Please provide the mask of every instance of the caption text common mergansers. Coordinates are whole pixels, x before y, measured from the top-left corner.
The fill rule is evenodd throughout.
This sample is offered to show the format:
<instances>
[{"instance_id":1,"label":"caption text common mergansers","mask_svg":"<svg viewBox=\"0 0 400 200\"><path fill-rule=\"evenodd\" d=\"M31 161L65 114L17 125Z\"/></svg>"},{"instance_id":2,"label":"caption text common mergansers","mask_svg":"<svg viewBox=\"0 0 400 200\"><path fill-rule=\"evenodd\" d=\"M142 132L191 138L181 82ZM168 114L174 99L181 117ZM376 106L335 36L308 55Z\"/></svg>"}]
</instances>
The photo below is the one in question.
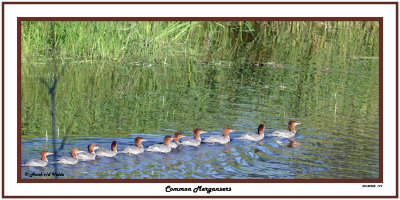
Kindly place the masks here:
<instances>
[{"instance_id":1,"label":"caption text common mergansers","mask_svg":"<svg viewBox=\"0 0 400 200\"><path fill-rule=\"evenodd\" d=\"M203 191L206 191L208 195L209 194L214 191L230 191L232 190L231 187L206 187L200 186L193 188L175 187L177 188L173 187L172 188L169 184L165 189L166 192L170 192L185 191L193 191L191 192L195 193Z\"/></svg>"}]
</instances>

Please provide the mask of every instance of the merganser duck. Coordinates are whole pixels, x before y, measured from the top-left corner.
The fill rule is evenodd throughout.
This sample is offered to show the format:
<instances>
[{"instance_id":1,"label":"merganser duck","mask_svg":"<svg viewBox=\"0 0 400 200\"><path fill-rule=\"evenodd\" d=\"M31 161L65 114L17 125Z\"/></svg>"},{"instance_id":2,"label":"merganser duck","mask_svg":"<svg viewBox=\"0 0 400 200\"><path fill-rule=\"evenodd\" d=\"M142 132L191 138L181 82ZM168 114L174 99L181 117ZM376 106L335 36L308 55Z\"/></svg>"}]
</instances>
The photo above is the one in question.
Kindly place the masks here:
<instances>
[{"instance_id":1,"label":"merganser duck","mask_svg":"<svg viewBox=\"0 0 400 200\"><path fill-rule=\"evenodd\" d=\"M145 140L141 137L136 137L134 141L136 145L137 146L129 146L127 147L123 150L118 153L135 154L139 154L144 152L144 148L142 144L141 143L141 142L146 141L148 140Z\"/></svg>"},{"instance_id":2,"label":"merganser duck","mask_svg":"<svg viewBox=\"0 0 400 200\"><path fill-rule=\"evenodd\" d=\"M294 121L290 121L288 124L289 131L287 130L277 130L272 133L267 135L268 136L272 136L286 138L290 138L294 137L296 133L295 128L295 126L301 124L301 123Z\"/></svg>"},{"instance_id":3,"label":"merganser duck","mask_svg":"<svg viewBox=\"0 0 400 200\"><path fill-rule=\"evenodd\" d=\"M221 144L225 144L230 142L230 140L229 133L231 132L235 132L235 130L231 130L230 128L224 128L222 132L222 137L221 135L217 135L211 136L205 139L204 142L210 143L214 143L216 142Z\"/></svg>"},{"instance_id":4,"label":"merganser duck","mask_svg":"<svg viewBox=\"0 0 400 200\"><path fill-rule=\"evenodd\" d=\"M31 167L35 166L44 167L48 164L47 156L50 155L54 154L47 151L42 151L40 154L41 160L37 159L32 159L28 161L24 164L21 166L27 166Z\"/></svg>"},{"instance_id":5,"label":"merganser duck","mask_svg":"<svg viewBox=\"0 0 400 200\"><path fill-rule=\"evenodd\" d=\"M177 148L179 144L179 138L187 137L181 134L183 133L175 133L174 136L173 140L175 141L171 142L170 142L169 146L172 148Z\"/></svg>"},{"instance_id":6,"label":"merganser duck","mask_svg":"<svg viewBox=\"0 0 400 200\"><path fill-rule=\"evenodd\" d=\"M72 157L68 157L66 156L60 157L56 163L61 164L65 164L74 165L78 163L78 161L77 154L83 151L81 151L81 150L77 148L73 148L70 153Z\"/></svg>"},{"instance_id":7,"label":"merganser duck","mask_svg":"<svg viewBox=\"0 0 400 200\"><path fill-rule=\"evenodd\" d=\"M163 144L155 144L150 146L145 150L152 152L159 152L166 153L170 152L172 148L169 145L170 141L174 139L170 136L165 136L163 140Z\"/></svg>"},{"instance_id":8,"label":"merganser duck","mask_svg":"<svg viewBox=\"0 0 400 200\"><path fill-rule=\"evenodd\" d=\"M235 139L249 140L256 141L262 140L264 137L264 132L265 126L264 124L260 124L258 127L258 133L248 133L244 134L241 136Z\"/></svg>"},{"instance_id":9,"label":"merganser duck","mask_svg":"<svg viewBox=\"0 0 400 200\"><path fill-rule=\"evenodd\" d=\"M94 144L89 144L87 148L88 148L88 152L85 152L83 151L77 154L77 156L78 160L83 161L94 160L96 159L96 155L94 151L95 150L99 149L100 147L98 145Z\"/></svg>"},{"instance_id":10,"label":"merganser duck","mask_svg":"<svg viewBox=\"0 0 400 200\"><path fill-rule=\"evenodd\" d=\"M195 146L199 146L201 143L201 141L200 134L204 133L208 133L206 131L202 131L202 129L198 128L196 128L193 132L194 139L192 138L186 138L182 140L180 144L183 145Z\"/></svg>"},{"instance_id":11,"label":"merganser duck","mask_svg":"<svg viewBox=\"0 0 400 200\"><path fill-rule=\"evenodd\" d=\"M117 155L117 142L115 141L113 141L111 145L111 150L108 150L100 147L100 149L95 152L95 154L101 157L113 157Z\"/></svg>"}]
</instances>

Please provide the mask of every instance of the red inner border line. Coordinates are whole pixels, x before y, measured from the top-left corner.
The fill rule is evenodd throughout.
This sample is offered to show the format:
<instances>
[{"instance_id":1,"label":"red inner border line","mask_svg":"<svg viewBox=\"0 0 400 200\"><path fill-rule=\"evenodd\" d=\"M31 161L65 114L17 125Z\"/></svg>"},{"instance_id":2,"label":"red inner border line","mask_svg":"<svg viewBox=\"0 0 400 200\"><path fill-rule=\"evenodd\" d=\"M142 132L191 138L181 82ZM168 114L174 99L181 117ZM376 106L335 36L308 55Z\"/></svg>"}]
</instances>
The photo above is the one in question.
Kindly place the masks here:
<instances>
[{"instance_id":1,"label":"red inner border line","mask_svg":"<svg viewBox=\"0 0 400 200\"><path fill-rule=\"evenodd\" d=\"M21 170L21 135L18 133L17 167L17 182L20 183L383 183L383 157L379 156L379 179L110 179L106 180L100 179L22 179ZM273 17L251 17L247 18L233 17L166 17L153 17L151 18L137 17L66 17L19 17L17 21L18 25L18 42L18 88L19 94L21 90L21 59L20 55L21 43L21 22L24 21L119 21L123 20L128 21L209 21L292 21L375 21L379 22L379 30L380 40L382 36L383 38L382 31L383 18L375 17L368 17L364 18L356 17L317 17L301 18L281 17L277 18ZM382 85L383 81L381 77L383 48L382 45L383 44L381 39L379 45L380 61L380 85ZM18 131L20 134L21 126L21 119L20 108L21 104L19 95L18 102ZM380 119L383 109L381 96L379 101L380 107ZM379 141L380 156L383 148L381 140ZM380 130L382 129L382 119L380 121ZM382 138L383 132L380 131L380 138ZM380 87L380 95L382 91Z\"/></svg>"}]
</instances>

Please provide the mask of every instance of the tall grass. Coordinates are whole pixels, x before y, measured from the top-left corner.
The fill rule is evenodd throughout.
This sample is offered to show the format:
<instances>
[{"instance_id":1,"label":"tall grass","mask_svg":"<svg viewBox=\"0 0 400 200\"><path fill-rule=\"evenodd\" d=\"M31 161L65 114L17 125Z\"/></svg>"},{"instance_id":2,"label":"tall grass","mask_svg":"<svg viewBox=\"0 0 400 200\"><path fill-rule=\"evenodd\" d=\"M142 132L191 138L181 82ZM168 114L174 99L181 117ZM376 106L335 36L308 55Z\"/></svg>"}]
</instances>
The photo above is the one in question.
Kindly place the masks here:
<instances>
[{"instance_id":1,"label":"tall grass","mask_svg":"<svg viewBox=\"0 0 400 200\"><path fill-rule=\"evenodd\" d=\"M356 43L360 46L372 46L377 45L378 35L378 22L262 22L256 21L234 22L207 22L199 21L179 22L175 21L165 22L156 21L152 22L137 21L133 22L91 22L84 21L80 22L55 22L57 54L61 60L70 59L77 61L107 60L126 61L143 61L155 64L163 64L172 56L192 56L209 61L214 60L231 60L237 58L261 61L269 60L272 52L285 50L287 54L294 54L298 56L290 56L296 59L305 55L312 44L315 51L319 48L332 48L332 53L355 53L359 47L351 44ZM22 49L23 57L30 57L36 59L45 60L45 51L50 42L47 38L49 33L49 22L33 22L27 21L22 23ZM334 45L336 41L343 41L342 46ZM368 56L377 56L377 52L370 52ZM347 52L340 51L344 48L348 49ZM253 54L256 49L258 54Z\"/></svg>"}]
</instances>

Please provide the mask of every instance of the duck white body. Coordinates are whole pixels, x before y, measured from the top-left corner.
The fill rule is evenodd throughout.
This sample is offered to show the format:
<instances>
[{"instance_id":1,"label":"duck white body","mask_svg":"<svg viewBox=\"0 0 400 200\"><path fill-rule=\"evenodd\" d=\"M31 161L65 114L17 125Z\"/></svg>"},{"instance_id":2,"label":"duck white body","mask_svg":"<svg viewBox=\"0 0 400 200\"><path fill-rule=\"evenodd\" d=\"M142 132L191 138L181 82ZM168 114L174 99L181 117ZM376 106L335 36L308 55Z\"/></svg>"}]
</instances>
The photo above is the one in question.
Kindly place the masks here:
<instances>
[{"instance_id":1,"label":"duck white body","mask_svg":"<svg viewBox=\"0 0 400 200\"><path fill-rule=\"evenodd\" d=\"M54 154L47 151L42 151L40 154L41 158L40 160L38 159L32 159L28 161L24 164L21 166L33 167L37 166L38 167L43 167L47 166L48 162L47 157L47 155L51 155Z\"/></svg>"},{"instance_id":2,"label":"duck white body","mask_svg":"<svg viewBox=\"0 0 400 200\"><path fill-rule=\"evenodd\" d=\"M129 146L127 147L123 150L118 153L133 154L139 154L144 152L144 148L143 146L139 147L135 146Z\"/></svg>"},{"instance_id":3,"label":"duck white body","mask_svg":"<svg viewBox=\"0 0 400 200\"><path fill-rule=\"evenodd\" d=\"M190 146L199 146L201 143L201 139L199 140L191 138L187 138L189 139L183 140L181 141L181 145Z\"/></svg>"},{"instance_id":4,"label":"duck white body","mask_svg":"<svg viewBox=\"0 0 400 200\"><path fill-rule=\"evenodd\" d=\"M152 152L156 152L169 153L172 149L171 147L164 144L155 144L150 146L145 150Z\"/></svg>"},{"instance_id":5,"label":"duck white body","mask_svg":"<svg viewBox=\"0 0 400 200\"><path fill-rule=\"evenodd\" d=\"M244 134L241 136L235 139L248 140L255 141L259 141L263 139L264 137L264 132L265 126L262 124L261 123L258 127L258 133L248 133Z\"/></svg>"},{"instance_id":6,"label":"duck white body","mask_svg":"<svg viewBox=\"0 0 400 200\"><path fill-rule=\"evenodd\" d=\"M59 158L56 163L61 164L73 165L77 164L79 160L78 161L77 154L83 151L79 150L81 149L75 148L73 149L72 149L70 153L72 157L70 157L64 156Z\"/></svg>"},{"instance_id":7,"label":"duck white body","mask_svg":"<svg viewBox=\"0 0 400 200\"><path fill-rule=\"evenodd\" d=\"M60 157L57 162L59 164L63 164L74 165L78 163L78 159L76 158L69 157L65 156L61 157Z\"/></svg>"},{"instance_id":8,"label":"duck white body","mask_svg":"<svg viewBox=\"0 0 400 200\"><path fill-rule=\"evenodd\" d=\"M186 138L182 140L180 144L182 145L193 146L198 146L200 145L202 140L201 141L200 134L204 133L208 133L204 131L201 130L203 129L197 128L193 131L193 134L194 138Z\"/></svg>"},{"instance_id":9,"label":"duck white body","mask_svg":"<svg viewBox=\"0 0 400 200\"><path fill-rule=\"evenodd\" d=\"M147 141L145 140L144 139L140 137L136 137L135 140L135 142L136 146L129 146L127 147L118 153L133 154L139 154L144 152L144 148L142 144L140 143L143 141Z\"/></svg>"},{"instance_id":10,"label":"duck white body","mask_svg":"<svg viewBox=\"0 0 400 200\"><path fill-rule=\"evenodd\" d=\"M267 136L271 136L285 138L292 138L296 135L295 126L302 123L300 123L295 121L290 121L288 124L289 131L287 130L277 130L272 133L267 135Z\"/></svg>"},{"instance_id":11,"label":"duck white body","mask_svg":"<svg viewBox=\"0 0 400 200\"><path fill-rule=\"evenodd\" d=\"M108 149L101 148L95 152L95 154L101 157L113 157L117 155L117 142L115 141L113 141L111 145L111 149L113 150L106 150Z\"/></svg>"},{"instance_id":12,"label":"duck white body","mask_svg":"<svg viewBox=\"0 0 400 200\"><path fill-rule=\"evenodd\" d=\"M209 143L218 143L225 144L230 142L230 138L229 136L227 137L216 135L215 136L211 136L205 139L204 142Z\"/></svg>"},{"instance_id":13,"label":"duck white body","mask_svg":"<svg viewBox=\"0 0 400 200\"><path fill-rule=\"evenodd\" d=\"M205 139L204 142L209 143L216 143L225 144L230 142L229 132L230 134L230 132L234 132L236 130L232 130L229 128L224 128L222 132L222 137L221 135L217 135L211 136Z\"/></svg>"},{"instance_id":14,"label":"duck white body","mask_svg":"<svg viewBox=\"0 0 400 200\"><path fill-rule=\"evenodd\" d=\"M170 142L173 138L170 136L165 136L163 142L163 144L156 144L149 146L146 150L150 152L158 152L167 153L171 152L172 148L169 145Z\"/></svg>"},{"instance_id":15,"label":"duck white body","mask_svg":"<svg viewBox=\"0 0 400 200\"><path fill-rule=\"evenodd\" d=\"M272 136L286 138L291 138L295 136L296 132L293 132L285 130L277 130L267 136Z\"/></svg>"},{"instance_id":16,"label":"duck white body","mask_svg":"<svg viewBox=\"0 0 400 200\"><path fill-rule=\"evenodd\" d=\"M94 160L96 159L96 155L94 151L95 150L99 149L99 147L95 144L92 144L88 145L88 152L85 152L83 151L77 154L77 156L78 160L83 161L87 161Z\"/></svg>"}]
</instances>

